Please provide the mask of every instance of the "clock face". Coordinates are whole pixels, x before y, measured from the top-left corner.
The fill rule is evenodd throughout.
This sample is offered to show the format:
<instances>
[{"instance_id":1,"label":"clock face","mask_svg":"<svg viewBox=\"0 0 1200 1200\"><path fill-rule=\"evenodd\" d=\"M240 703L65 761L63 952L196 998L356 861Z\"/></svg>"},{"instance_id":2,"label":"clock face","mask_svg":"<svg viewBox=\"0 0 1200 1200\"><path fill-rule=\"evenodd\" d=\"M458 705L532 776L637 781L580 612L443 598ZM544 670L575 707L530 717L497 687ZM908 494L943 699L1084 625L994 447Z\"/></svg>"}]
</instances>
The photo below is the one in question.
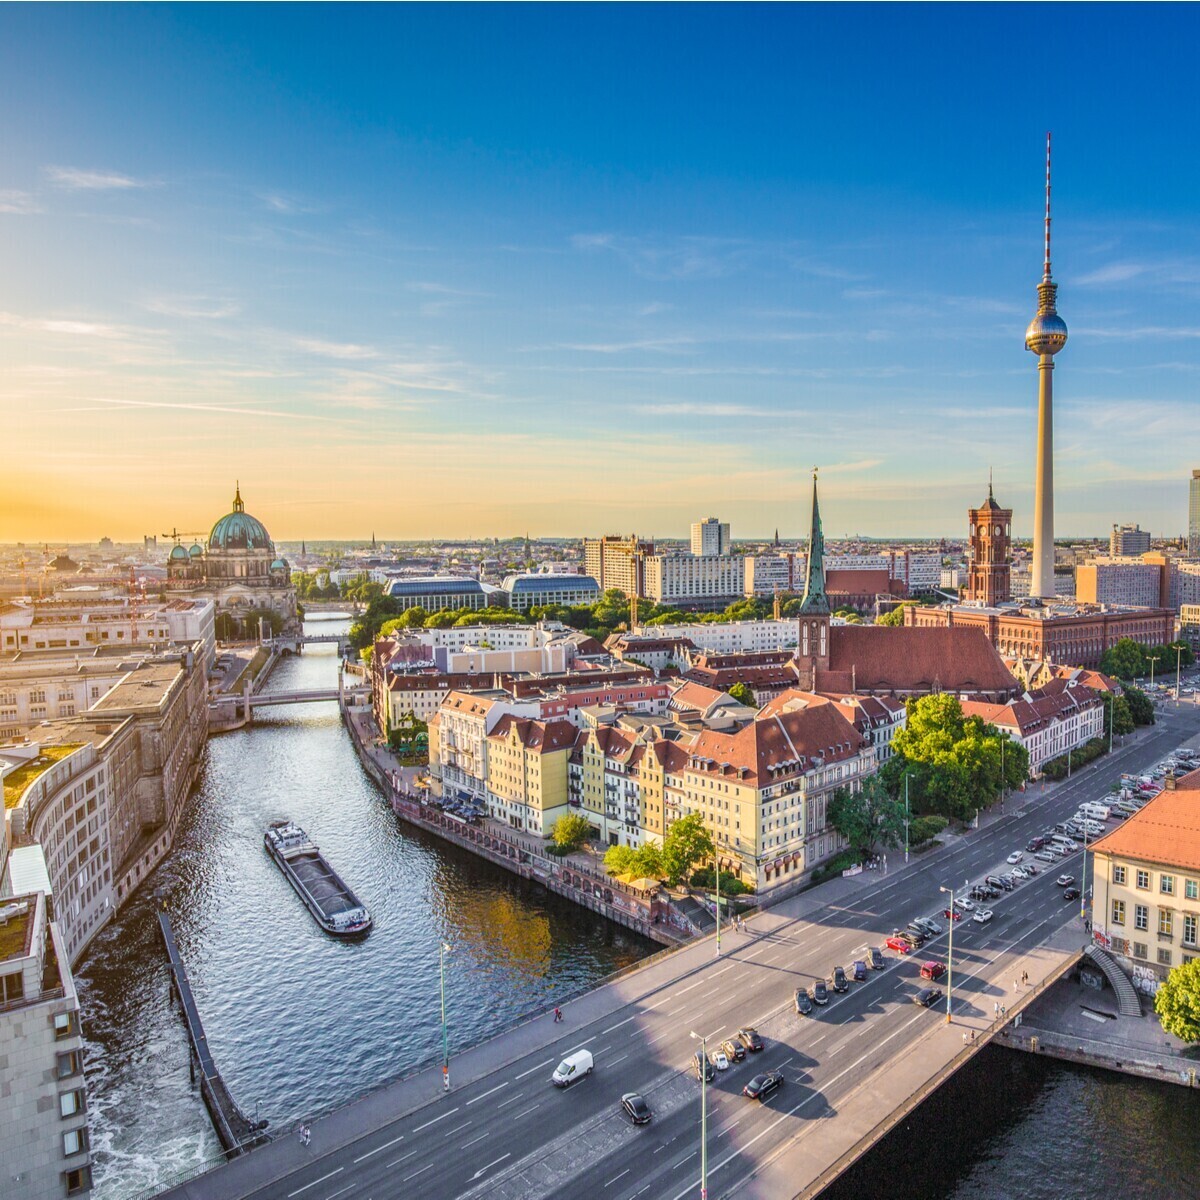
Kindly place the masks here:
<instances>
[{"instance_id":1,"label":"clock face","mask_svg":"<svg viewBox=\"0 0 1200 1200\"><path fill-rule=\"evenodd\" d=\"M995 535L1000 537L1001 531L1001 526L997 525L995 528Z\"/></svg>"}]
</instances>

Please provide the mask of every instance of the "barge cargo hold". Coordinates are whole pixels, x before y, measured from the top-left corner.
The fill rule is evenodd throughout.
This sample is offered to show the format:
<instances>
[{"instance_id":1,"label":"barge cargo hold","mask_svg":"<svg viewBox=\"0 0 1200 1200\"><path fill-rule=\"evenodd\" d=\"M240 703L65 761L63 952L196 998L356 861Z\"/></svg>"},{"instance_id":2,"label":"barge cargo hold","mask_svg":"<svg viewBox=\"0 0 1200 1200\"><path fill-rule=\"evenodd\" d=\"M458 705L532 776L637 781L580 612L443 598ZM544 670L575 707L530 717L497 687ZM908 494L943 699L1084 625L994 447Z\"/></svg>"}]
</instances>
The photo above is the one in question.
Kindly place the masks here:
<instances>
[{"instance_id":1,"label":"barge cargo hold","mask_svg":"<svg viewBox=\"0 0 1200 1200\"><path fill-rule=\"evenodd\" d=\"M334 936L346 938L364 936L373 924L370 913L327 862L302 828L290 821L277 821L270 825L264 835L265 848L323 930Z\"/></svg>"}]
</instances>

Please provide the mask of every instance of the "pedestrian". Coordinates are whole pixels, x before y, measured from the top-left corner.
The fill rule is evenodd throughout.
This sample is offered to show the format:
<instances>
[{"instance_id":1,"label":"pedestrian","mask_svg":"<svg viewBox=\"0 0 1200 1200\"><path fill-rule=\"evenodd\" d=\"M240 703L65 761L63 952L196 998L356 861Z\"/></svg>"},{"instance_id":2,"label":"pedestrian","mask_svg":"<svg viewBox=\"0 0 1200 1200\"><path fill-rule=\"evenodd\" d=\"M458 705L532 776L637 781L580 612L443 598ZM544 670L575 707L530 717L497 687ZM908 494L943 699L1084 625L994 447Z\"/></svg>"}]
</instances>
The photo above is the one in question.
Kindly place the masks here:
<instances>
[{"instance_id":1,"label":"pedestrian","mask_svg":"<svg viewBox=\"0 0 1200 1200\"><path fill-rule=\"evenodd\" d=\"M1023 971L1022 978L1022 983L1027 986L1029 981L1028 971Z\"/></svg>"},{"instance_id":2,"label":"pedestrian","mask_svg":"<svg viewBox=\"0 0 1200 1200\"><path fill-rule=\"evenodd\" d=\"M970 1034L970 1040L973 1044L976 1038L976 1034L973 1029Z\"/></svg>"},{"instance_id":3,"label":"pedestrian","mask_svg":"<svg viewBox=\"0 0 1200 1200\"><path fill-rule=\"evenodd\" d=\"M555 1006L554 1013L554 1024L563 1020L562 1016L561 1009Z\"/></svg>"},{"instance_id":4,"label":"pedestrian","mask_svg":"<svg viewBox=\"0 0 1200 1200\"><path fill-rule=\"evenodd\" d=\"M1014 979L1014 992L1019 991L1022 982L1018 979Z\"/></svg>"},{"instance_id":5,"label":"pedestrian","mask_svg":"<svg viewBox=\"0 0 1200 1200\"><path fill-rule=\"evenodd\" d=\"M998 1017L1000 1012L1000 1007L998 1002L994 1002L994 1015Z\"/></svg>"}]
</instances>

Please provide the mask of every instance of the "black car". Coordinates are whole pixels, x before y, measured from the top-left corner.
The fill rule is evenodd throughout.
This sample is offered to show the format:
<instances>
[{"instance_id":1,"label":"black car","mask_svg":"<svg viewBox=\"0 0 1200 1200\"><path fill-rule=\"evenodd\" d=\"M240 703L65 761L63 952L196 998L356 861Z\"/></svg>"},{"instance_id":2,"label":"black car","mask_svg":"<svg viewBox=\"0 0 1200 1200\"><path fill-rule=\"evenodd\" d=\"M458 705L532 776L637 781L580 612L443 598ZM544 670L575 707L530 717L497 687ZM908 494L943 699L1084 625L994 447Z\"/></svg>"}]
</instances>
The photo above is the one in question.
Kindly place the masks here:
<instances>
[{"instance_id":1,"label":"black car","mask_svg":"<svg viewBox=\"0 0 1200 1200\"><path fill-rule=\"evenodd\" d=\"M725 1053L730 1062L740 1062L744 1060L746 1056L746 1048L739 1042L733 1039L728 1039L721 1043L721 1048Z\"/></svg>"},{"instance_id":2,"label":"black car","mask_svg":"<svg viewBox=\"0 0 1200 1200\"><path fill-rule=\"evenodd\" d=\"M1067 887L1063 893L1063 899L1066 901L1071 901L1078 900L1081 894L1078 888L1072 887Z\"/></svg>"},{"instance_id":3,"label":"black car","mask_svg":"<svg viewBox=\"0 0 1200 1200\"><path fill-rule=\"evenodd\" d=\"M875 970L882 970L885 966L885 961L881 950L877 947L871 947L868 953L868 961L871 968Z\"/></svg>"},{"instance_id":4,"label":"black car","mask_svg":"<svg viewBox=\"0 0 1200 1200\"><path fill-rule=\"evenodd\" d=\"M835 992L841 993L848 990L848 981L844 969L840 966L836 966L833 971L832 981Z\"/></svg>"},{"instance_id":5,"label":"black car","mask_svg":"<svg viewBox=\"0 0 1200 1200\"><path fill-rule=\"evenodd\" d=\"M737 1031L735 1038L747 1049L752 1052L758 1052L764 1050L764 1043L761 1037L753 1027L747 1027Z\"/></svg>"},{"instance_id":6,"label":"black car","mask_svg":"<svg viewBox=\"0 0 1200 1200\"><path fill-rule=\"evenodd\" d=\"M1035 852L1041 849L1045 844L1045 839L1041 837L1034 837L1027 843L1026 850L1029 852Z\"/></svg>"},{"instance_id":7,"label":"black car","mask_svg":"<svg viewBox=\"0 0 1200 1200\"><path fill-rule=\"evenodd\" d=\"M916 946L921 946L928 938L928 934L920 926L910 925L902 931L903 936L910 940Z\"/></svg>"},{"instance_id":8,"label":"black car","mask_svg":"<svg viewBox=\"0 0 1200 1200\"><path fill-rule=\"evenodd\" d=\"M796 989L795 996L795 1008L798 1015L807 1016L813 1012L813 1003L806 990L802 987ZM742 1048L742 1055L746 1052Z\"/></svg>"},{"instance_id":9,"label":"black car","mask_svg":"<svg viewBox=\"0 0 1200 1200\"><path fill-rule=\"evenodd\" d=\"M828 989L824 980L817 980L812 987L811 998L816 1004L823 1005L827 1004L829 997Z\"/></svg>"},{"instance_id":10,"label":"black car","mask_svg":"<svg viewBox=\"0 0 1200 1200\"><path fill-rule=\"evenodd\" d=\"M913 996L913 1002L918 1005L929 1009L941 999L942 993L940 989L930 987L922 989Z\"/></svg>"},{"instance_id":11,"label":"black car","mask_svg":"<svg viewBox=\"0 0 1200 1200\"><path fill-rule=\"evenodd\" d=\"M756 1076L743 1087L743 1095L763 1101L782 1085L784 1080L782 1073L777 1071L770 1071Z\"/></svg>"},{"instance_id":12,"label":"black car","mask_svg":"<svg viewBox=\"0 0 1200 1200\"><path fill-rule=\"evenodd\" d=\"M1004 888L1004 884L1000 877L991 875L988 875L985 880L986 885L998 891Z\"/></svg>"},{"instance_id":13,"label":"black car","mask_svg":"<svg viewBox=\"0 0 1200 1200\"><path fill-rule=\"evenodd\" d=\"M639 1093L627 1093L622 1096L620 1101L621 1107L633 1124L639 1125L651 1122L652 1113L645 1099Z\"/></svg>"},{"instance_id":14,"label":"black car","mask_svg":"<svg viewBox=\"0 0 1200 1200\"><path fill-rule=\"evenodd\" d=\"M852 971L853 979L857 982L862 982L866 980L867 976L867 966L865 960L855 960L852 965Z\"/></svg>"}]
</instances>

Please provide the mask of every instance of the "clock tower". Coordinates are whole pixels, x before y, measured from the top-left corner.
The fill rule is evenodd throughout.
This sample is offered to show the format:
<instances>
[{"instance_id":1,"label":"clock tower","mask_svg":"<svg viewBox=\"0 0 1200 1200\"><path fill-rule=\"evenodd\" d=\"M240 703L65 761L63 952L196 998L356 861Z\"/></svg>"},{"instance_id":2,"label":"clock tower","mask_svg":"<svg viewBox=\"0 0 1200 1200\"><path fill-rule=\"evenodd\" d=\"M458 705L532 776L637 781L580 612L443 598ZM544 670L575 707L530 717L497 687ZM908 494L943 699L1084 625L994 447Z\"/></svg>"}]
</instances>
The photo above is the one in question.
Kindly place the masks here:
<instances>
[{"instance_id":1,"label":"clock tower","mask_svg":"<svg viewBox=\"0 0 1200 1200\"><path fill-rule=\"evenodd\" d=\"M1011 599L1010 577L1011 566L1010 541L1012 510L1002 509L995 500L990 480L987 500L981 507L969 510L970 534L970 567L967 594L967 599L990 606Z\"/></svg>"}]
</instances>

